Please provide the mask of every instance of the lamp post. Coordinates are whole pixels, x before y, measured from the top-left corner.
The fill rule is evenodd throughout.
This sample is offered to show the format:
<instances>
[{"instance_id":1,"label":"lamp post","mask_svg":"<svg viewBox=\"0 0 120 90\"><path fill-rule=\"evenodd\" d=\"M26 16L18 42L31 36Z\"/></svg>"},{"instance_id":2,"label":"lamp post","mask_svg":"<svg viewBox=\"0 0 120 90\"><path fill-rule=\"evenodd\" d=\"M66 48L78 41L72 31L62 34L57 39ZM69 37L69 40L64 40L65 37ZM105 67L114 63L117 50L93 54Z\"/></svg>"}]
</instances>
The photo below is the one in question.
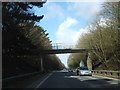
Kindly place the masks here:
<instances>
[{"instance_id":1,"label":"lamp post","mask_svg":"<svg viewBox=\"0 0 120 90\"><path fill-rule=\"evenodd\" d=\"M118 44L117 48L117 52L120 53L119 49L120 49L120 34L119 36L120 32L120 0L118 3L118 35L117 46ZM118 56L119 60L120 58L119 59L120 55L120 54Z\"/></svg>"},{"instance_id":2,"label":"lamp post","mask_svg":"<svg viewBox=\"0 0 120 90\"><path fill-rule=\"evenodd\" d=\"M120 0L118 3L118 30L120 30Z\"/></svg>"},{"instance_id":3,"label":"lamp post","mask_svg":"<svg viewBox=\"0 0 120 90\"><path fill-rule=\"evenodd\" d=\"M117 42L118 48L119 46L120 35L119 37L120 29L120 0L118 3L118 10L117 21L118 19L117 24L117 32L118 30L117 35L118 37Z\"/></svg>"}]
</instances>

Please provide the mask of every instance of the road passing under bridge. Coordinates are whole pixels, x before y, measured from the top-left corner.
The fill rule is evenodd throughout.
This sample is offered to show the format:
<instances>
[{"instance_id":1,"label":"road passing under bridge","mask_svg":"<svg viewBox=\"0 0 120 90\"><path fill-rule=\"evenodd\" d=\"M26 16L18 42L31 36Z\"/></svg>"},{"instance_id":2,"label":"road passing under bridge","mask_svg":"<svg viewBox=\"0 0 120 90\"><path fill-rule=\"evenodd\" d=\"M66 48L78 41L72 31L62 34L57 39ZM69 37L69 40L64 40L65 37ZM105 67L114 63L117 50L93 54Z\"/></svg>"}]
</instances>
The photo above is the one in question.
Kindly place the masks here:
<instances>
[{"instance_id":1,"label":"road passing under bridge","mask_svg":"<svg viewBox=\"0 0 120 90\"><path fill-rule=\"evenodd\" d=\"M120 80L116 79L109 78L98 76L78 76L77 77L76 72L70 72L63 70L59 71L53 71L42 76L42 77L38 74L37 76L33 76L27 79L23 79L23 80L21 79L20 81L16 81L16 82L10 85L8 84L2 88L30 88L34 90L40 90L42 88L110 88L107 90L111 90L109 89L114 88L114 90L118 90L119 87L120 89Z\"/></svg>"}]
</instances>

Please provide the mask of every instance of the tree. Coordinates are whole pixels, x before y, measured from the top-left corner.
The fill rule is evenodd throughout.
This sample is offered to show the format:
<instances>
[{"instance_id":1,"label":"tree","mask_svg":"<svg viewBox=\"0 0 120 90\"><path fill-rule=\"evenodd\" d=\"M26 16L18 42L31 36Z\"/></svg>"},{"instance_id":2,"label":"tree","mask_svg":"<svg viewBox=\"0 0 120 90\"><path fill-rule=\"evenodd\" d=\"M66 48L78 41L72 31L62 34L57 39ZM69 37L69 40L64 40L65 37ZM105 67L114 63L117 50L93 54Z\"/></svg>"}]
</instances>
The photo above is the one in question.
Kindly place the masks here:
<instances>
[{"instance_id":1,"label":"tree","mask_svg":"<svg viewBox=\"0 0 120 90\"><path fill-rule=\"evenodd\" d=\"M79 40L76 46L78 48L94 49L91 52L91 57L93 61L93 66L97 67L96 68L96 69L100 69L115 70L119 70L120 58L119 59L120 55L119 53L120 49L119 44L120 46L119 35L120 33L118 29L118 25L120 21L120 18L118 18L119 12L119 3L117 2L107 2L103 4L103 8L100 13L93 21L90 25L89 30L90 32L86 34L79 38ZM78 59L79 58L80 59L82 58L79 53ZM73 58L76 58L76 55L73 55ZM84 60L86 60L85 58ZM73 62L72 64L74 64Z\"/></svg>"},{"instance_id":2,"label":"tree","mask_svg":"<svg viewBox=\"0 0 120 90\"><path fill-rule=\"evenodd\" d=\"M3 5L2 10L2 26L3 24L2 33L2 53L3 59L2 63L3 69L3 77L11 75L11 73L13 74L28 73L26 72L38 71L40 68L40 60L42 55L41 55L40 51L46 49L52 49L51 42L48 36L47 30L44 30L41 26L37 26L36 27L35 22L39 22L43 17L45 15L39 16L38 16L31 12L30 11L34 6L41 7L42 7L45 2L7 2L3 2L2 5ZM47 62L51 61L50 63L54 63L51 65L49 66L55 69L56 68L62 68L58 65L62 65L62 63L60 63L58 58L54 58L56 59L53 61L51 59L57 56L54 56L48 59L44 58L43 58L46 63L44 61L44 65L48 66L48 64ZM36 54L37 51L39 51L40 52ZM56 61L57 63L57 64L55 63ZM49 57L48 55L47 58ZM48 69L50 68L45 68Z\"/></svg>"}]
</instances>

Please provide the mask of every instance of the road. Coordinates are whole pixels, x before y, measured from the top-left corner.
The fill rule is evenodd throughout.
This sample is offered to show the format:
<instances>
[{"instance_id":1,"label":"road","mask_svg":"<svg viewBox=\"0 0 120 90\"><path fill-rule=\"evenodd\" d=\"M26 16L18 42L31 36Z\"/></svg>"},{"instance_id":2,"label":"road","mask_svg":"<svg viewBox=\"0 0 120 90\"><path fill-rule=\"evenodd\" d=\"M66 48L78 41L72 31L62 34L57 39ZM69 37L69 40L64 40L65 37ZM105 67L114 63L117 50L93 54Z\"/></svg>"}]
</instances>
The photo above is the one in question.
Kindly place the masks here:
<instances>
[{"instance_id":1,"label":"road","mask_svg":"<svg viewBox=\"0 0 120 90\"><path fill-rule=\"evenodd\" d=\"M56 71L54 72L53 72L46 77L43 81L36 86L36 88L118 88L118 80L115 80L101 77L97 76L77 76L75 72L72 73L63 71Z\"/></svg>"},{"instance_id":2,"label":"road","mask_svg":"<svg viewBox=\"0 0 120 90\"><path fill-rule=\"evenodd\" d=\"M33 79L32 79L33 77L29 79L21 80L20 82L18 81L12 85L8 85L7 87L5 85L5 88L32 88L35 90L37 89L39 90L41 88L116 88L118 90L119 87L120 89L120 80L116 79L112 79L99 76L78 76L77 77L76 72L72 72L72 73L65 71L56 71L49 73L45 75L42 77L38 75Z\"/></svg>"}]
</instances>

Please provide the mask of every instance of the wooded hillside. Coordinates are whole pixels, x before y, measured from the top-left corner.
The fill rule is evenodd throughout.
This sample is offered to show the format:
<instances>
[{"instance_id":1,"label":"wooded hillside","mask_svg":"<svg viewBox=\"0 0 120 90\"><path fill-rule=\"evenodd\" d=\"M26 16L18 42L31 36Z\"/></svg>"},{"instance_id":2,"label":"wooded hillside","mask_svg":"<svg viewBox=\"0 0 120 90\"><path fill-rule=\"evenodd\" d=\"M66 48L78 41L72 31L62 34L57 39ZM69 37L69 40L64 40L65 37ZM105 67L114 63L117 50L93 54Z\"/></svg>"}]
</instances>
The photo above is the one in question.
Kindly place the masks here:
<instances>
[{"instance_id":1,"label":"wooded hillside","mask_svg":"<svg viewBox=\"0 0 120 90\"><path fill-rule=\"evenodd\" d=\"M59 58L55 55L42 55L40 52L41 50L48 49L52 49L51 41L49 38L49 32L48 34L46 29L45 31L42 27L43 26L38 26L34 23L41 21L44 16L45 15L38 16L34 14L34 13L30 11L34 6L36 6L40 8L43 7L43 6L45 2L3 2L2 5L2 26L3 24L2 31L2 68L3 78L24 73L39 71L41 70L41 62L40 60L42 56L43 60L43 63L44 71L60 69L62 69L64 66L61 62ZM36 54L37 51L39 51L39 53Z\"/></svg>"}]
</instances>

